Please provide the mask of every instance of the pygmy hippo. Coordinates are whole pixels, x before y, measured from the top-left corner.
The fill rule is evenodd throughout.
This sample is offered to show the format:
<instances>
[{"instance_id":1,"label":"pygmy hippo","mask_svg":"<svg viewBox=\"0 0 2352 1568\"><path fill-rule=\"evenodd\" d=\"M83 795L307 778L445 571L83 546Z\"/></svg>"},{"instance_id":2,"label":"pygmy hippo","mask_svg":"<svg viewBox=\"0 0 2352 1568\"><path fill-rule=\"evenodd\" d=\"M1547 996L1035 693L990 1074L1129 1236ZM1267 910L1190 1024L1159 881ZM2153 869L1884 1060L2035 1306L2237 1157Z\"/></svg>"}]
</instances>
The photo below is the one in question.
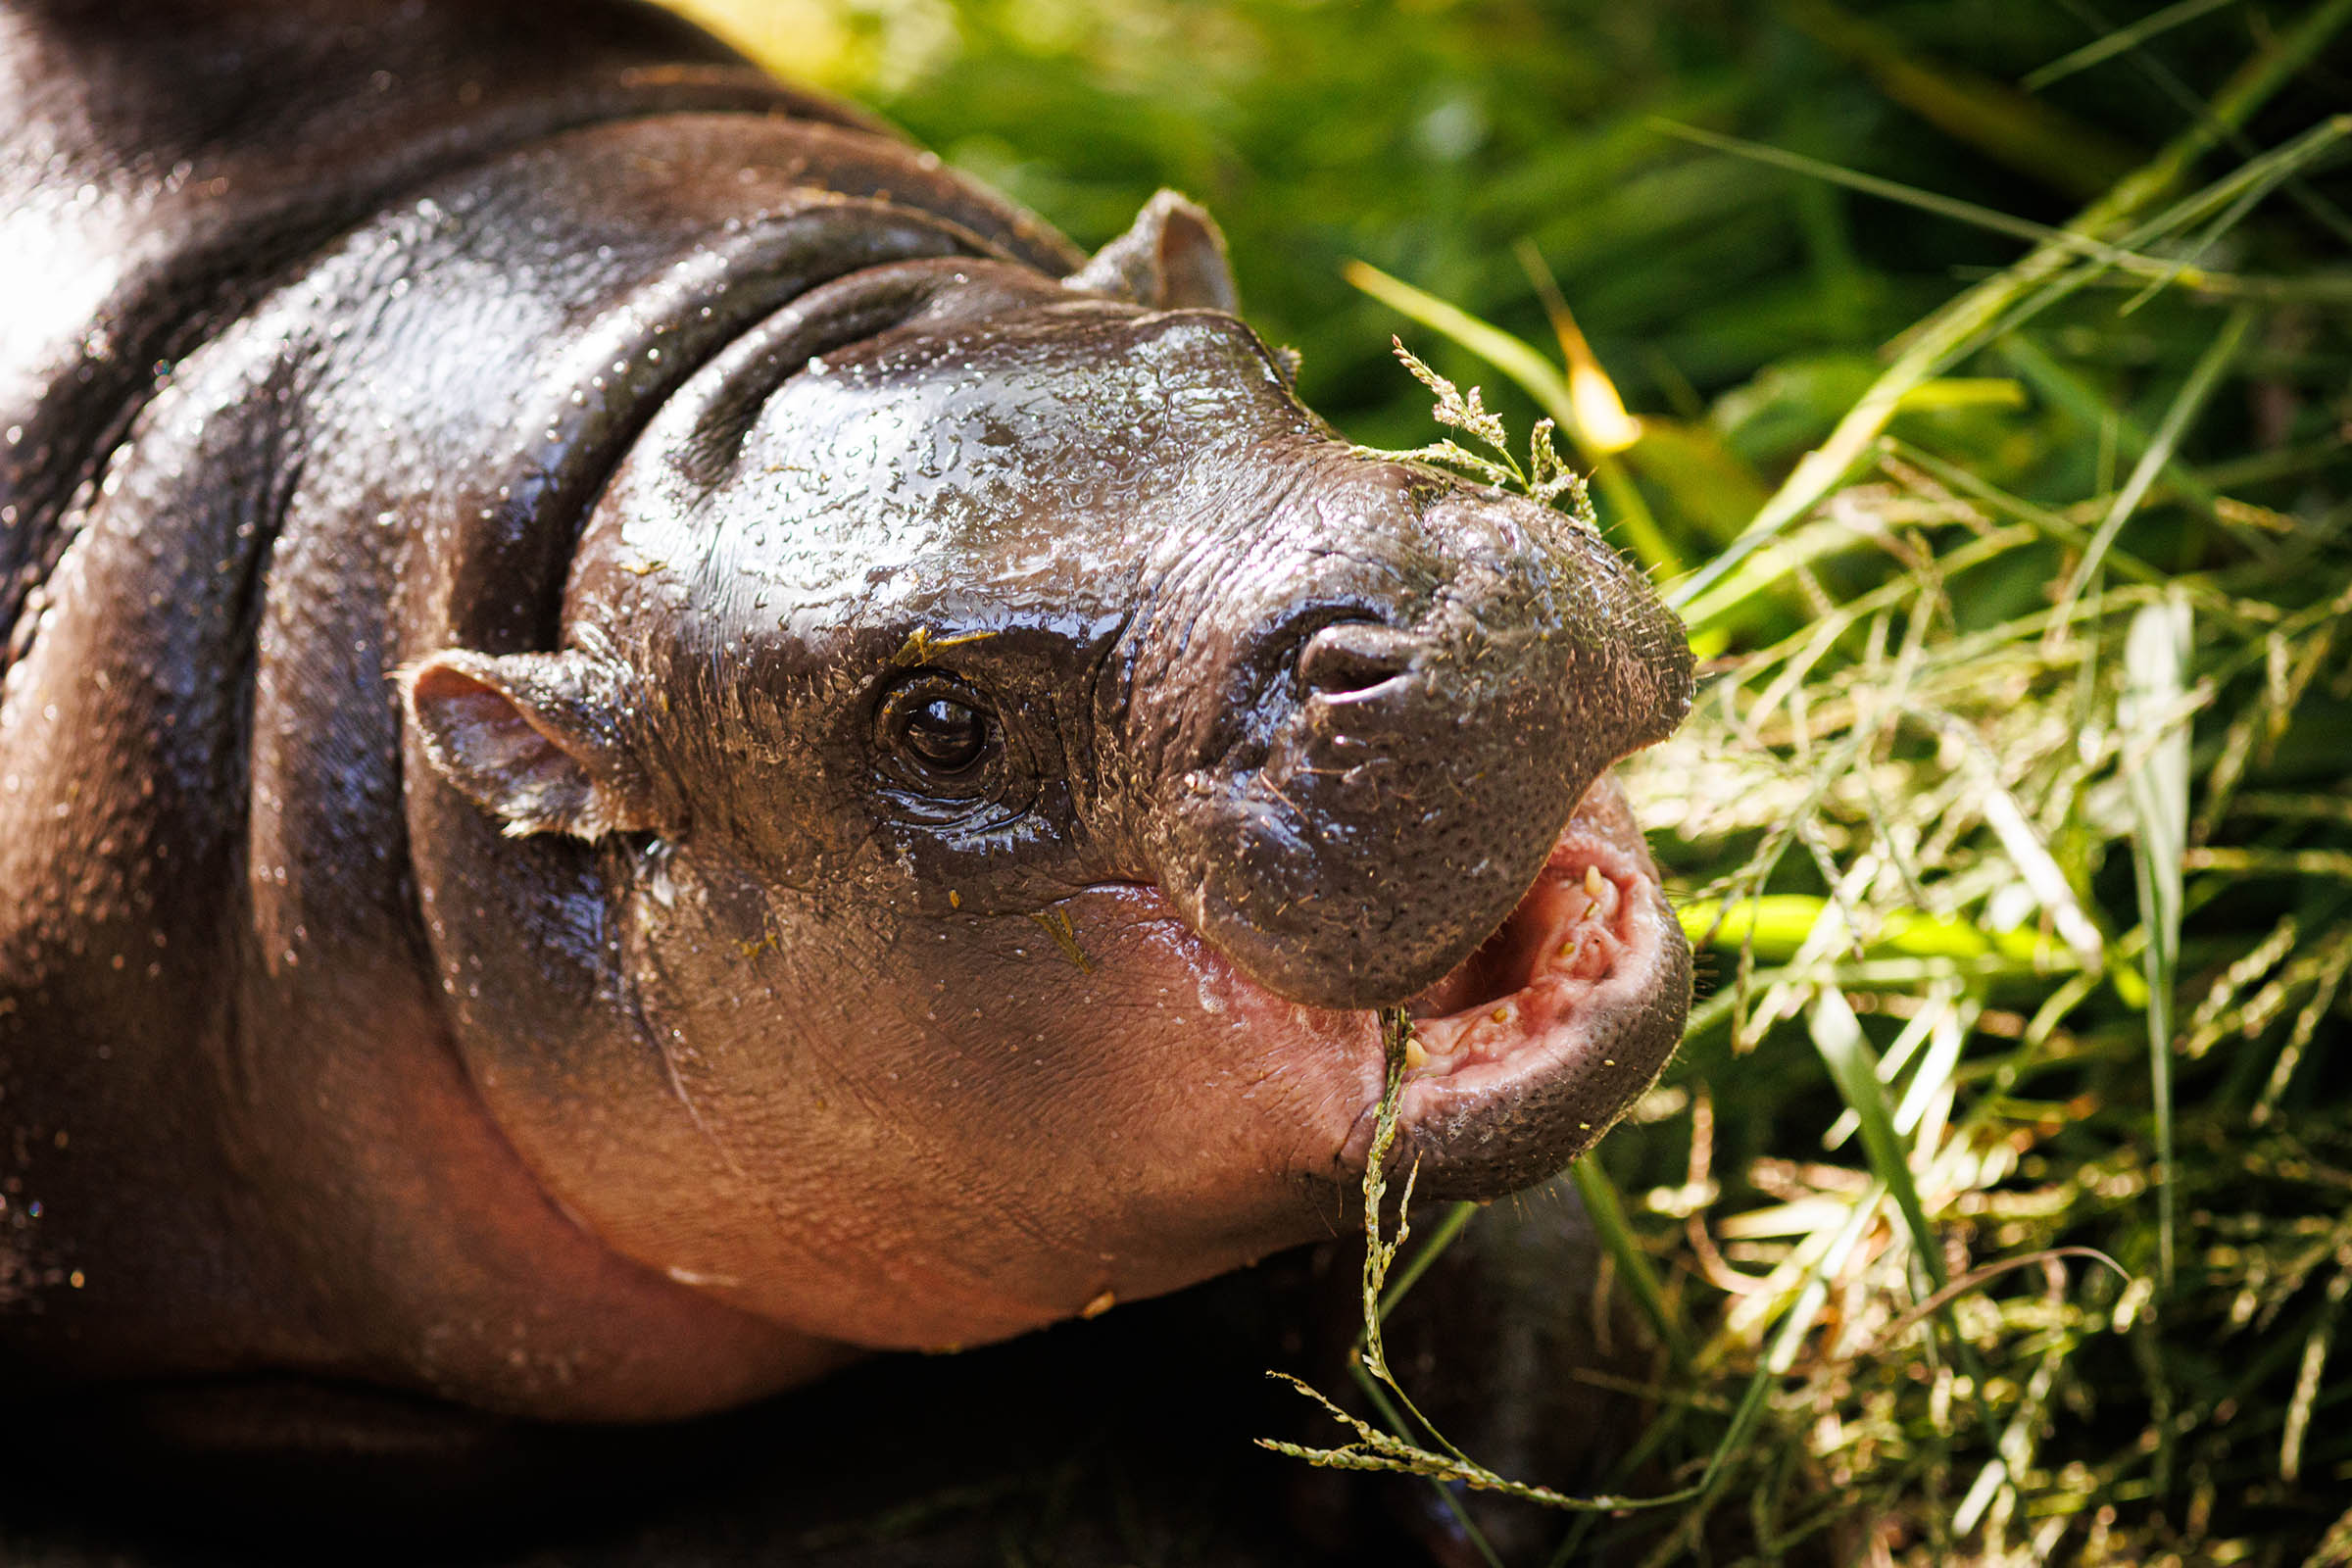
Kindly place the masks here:
<instances>
[{"instance_id":1,"label":"pygmy hippo","mask_svg":"<svg viewBox=\"0 0 2352 1568\"><path fill-rule=\"evenodd\" d=\"M1296 399L1288 365L1242 323L1216 229L1166 194L1090 261L1050 228L852 111L780 86L651 7L448 0L0 0L0 1383L329 1381L555 1421L672 1419L754 1399L878 1348L969 1347L1205 1278L1346 1224L1384 1081L1378 1007L1418 1016L1396 1155L1429 1196L1492 1197L1545 1178L1599 1137L1659 1072L1688 1006L1690 958L1609 765L1676 726L1692 679L1682 629L1604 541L1556 511L1349 446Z\"/></svg>"}]
</instances>

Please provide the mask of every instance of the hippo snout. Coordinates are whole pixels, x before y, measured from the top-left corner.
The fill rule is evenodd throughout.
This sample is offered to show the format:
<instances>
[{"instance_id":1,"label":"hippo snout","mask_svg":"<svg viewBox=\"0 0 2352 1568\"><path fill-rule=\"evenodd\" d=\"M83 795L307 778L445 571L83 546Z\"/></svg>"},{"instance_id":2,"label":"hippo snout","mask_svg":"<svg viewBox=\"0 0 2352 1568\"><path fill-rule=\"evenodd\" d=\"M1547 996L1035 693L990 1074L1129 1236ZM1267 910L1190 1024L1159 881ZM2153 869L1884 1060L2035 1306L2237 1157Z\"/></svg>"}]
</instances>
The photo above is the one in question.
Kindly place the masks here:
<instances>
[{"instance_id":1,"label":"hippo snout","mask_svg":"<svg viewBox=\"0 0 2352 1568\"><path fill-rule=\"evenodd\" d=\"M1180 775L1162 781L1161 882L1205 937L1270 990L1307 1004L1350 1009L1400 1004L1437 982L1493 934L1537 877L1579 801L1611 762L1670 733L1689 708L1692 662L1681 628L1636 570L1573 519L1520 499L1450 484L1437 490L1416 477L1374 487L1370 499L1314 510L1339 537L1306 542L1297 557L1306 581L1283 583L1272 613L1292 615L1320 593L1333 607L1261 674L1248 707L1258 718L1213 758L1187 757ZM1227 647L1282 648L1280 636L1235 636ZM1233 692L1235 680L1206 679L1193 690ZM1316 577L1338 561L1346 589Z\"/></svg>"}]
</instances>

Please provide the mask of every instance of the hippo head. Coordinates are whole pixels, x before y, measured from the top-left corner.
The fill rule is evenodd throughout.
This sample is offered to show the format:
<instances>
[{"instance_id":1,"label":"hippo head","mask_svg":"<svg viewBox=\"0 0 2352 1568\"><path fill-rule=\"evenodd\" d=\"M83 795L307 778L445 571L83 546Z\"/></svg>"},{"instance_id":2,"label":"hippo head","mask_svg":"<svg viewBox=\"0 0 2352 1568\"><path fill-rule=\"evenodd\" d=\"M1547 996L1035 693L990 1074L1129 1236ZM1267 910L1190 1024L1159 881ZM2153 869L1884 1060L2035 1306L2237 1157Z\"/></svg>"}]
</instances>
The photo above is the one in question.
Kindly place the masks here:
<instances>
[{"instance_id":1,"label":"hippo head","mask_svg":"<svg viewBox=\"0 0 2352 1568\"><path fill-rule=\"evenodd\" d=\"M773 1321L858 1346L964 1345L1203 1277L1346 1223L1384 1079L1377 1008L1405 1004L1420 1019L1396 1157L1420 1162L1423 1193L1489 1197L1543 1179L1595 1140L1653 1079L1681 1031L1690 958L1608 766L1672 730L1688 707L1691 663L1679 626L1606 543L1556 511L1350 447L1296 400L1284 365L1236 318L1213 228L1166 199L1068 285L1001 262L927 259L863 269L807 294L711 360L652 418L583 527L554 651L438 653L408 669L406 703L429 774L501 821L514 854L554 840L586 869L602 968L578 1014L522 1040L460 1038L493 1114L564 1208L625 1255ZM611 1037L599 1054L566 1038L583 1027Z\"/></svg>"}]
</instances>

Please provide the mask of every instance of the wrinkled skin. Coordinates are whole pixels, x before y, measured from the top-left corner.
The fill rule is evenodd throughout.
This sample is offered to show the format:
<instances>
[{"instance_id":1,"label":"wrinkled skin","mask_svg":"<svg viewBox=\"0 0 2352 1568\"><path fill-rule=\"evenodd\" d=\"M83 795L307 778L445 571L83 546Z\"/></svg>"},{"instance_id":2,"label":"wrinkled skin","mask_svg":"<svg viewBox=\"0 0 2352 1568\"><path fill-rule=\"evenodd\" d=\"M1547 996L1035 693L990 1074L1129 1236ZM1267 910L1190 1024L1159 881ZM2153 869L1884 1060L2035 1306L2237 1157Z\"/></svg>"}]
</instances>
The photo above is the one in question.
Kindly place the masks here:
<instances>
[{"instance_id":1,"label":"wrinkled skin","mask_svg":"<svg viewBox=\"0 0 2352 1568\"><path fill-rule=\"evenodd\" d=\"M843 113L770 87L650 13L583 7L552 45L499 7L421 4L353 32L333 1L200 6L154 34L216 66L172 113L137 41L87 3L0 5L0 238L75 319L39 312L0 323L0 1354L37 1381L325 1377L542 1418L644 1420L721 1409L879 1348L969 1346L1189 1284L1342 1225L1367 1151L1383 1066L1374 1008L1407 1004L1427 1020L1400 1122L1425 1194L1488 1197L1543 1179L1602 1134L1664 1062L1689 998L1689 959L1608 765L1682 717L1690 672L1679 627L1606 545L1549 510L1352 450L1296 401L1280 364L1237 318L1213 226L1170 197L1090 264L1035 221Z\"/></svg>"}]
</instances>

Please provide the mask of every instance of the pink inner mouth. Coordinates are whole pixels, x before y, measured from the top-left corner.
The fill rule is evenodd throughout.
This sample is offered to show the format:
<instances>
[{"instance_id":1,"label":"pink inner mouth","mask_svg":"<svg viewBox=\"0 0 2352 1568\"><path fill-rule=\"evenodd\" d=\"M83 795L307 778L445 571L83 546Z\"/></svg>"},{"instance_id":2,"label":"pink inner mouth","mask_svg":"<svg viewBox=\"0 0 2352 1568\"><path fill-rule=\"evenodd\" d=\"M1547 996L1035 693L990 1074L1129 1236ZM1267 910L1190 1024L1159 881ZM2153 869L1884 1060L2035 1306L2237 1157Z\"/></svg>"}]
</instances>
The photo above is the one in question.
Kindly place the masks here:
<instances>
[{"instance_id":1,"label":"pink inner mouth","mask_svg":"<svg viewBox=\"0 0 2352 1568\"><path fill-rule=\"evenodd\" d=\"M1555 844L1545 867L1508 918L1467 960L1408 1003L1419 1050L1409 1060L1408 1080L1444 1079L1456 1087L1530 1063L1510 1060L1544 1045L1564 1052L1578 1042L1586 1015L1615 999L1614 993L1643 986L1661 958L1657 880L1644 853L1617 842L1581 809Z\"/></svg>"}]
</instances>

